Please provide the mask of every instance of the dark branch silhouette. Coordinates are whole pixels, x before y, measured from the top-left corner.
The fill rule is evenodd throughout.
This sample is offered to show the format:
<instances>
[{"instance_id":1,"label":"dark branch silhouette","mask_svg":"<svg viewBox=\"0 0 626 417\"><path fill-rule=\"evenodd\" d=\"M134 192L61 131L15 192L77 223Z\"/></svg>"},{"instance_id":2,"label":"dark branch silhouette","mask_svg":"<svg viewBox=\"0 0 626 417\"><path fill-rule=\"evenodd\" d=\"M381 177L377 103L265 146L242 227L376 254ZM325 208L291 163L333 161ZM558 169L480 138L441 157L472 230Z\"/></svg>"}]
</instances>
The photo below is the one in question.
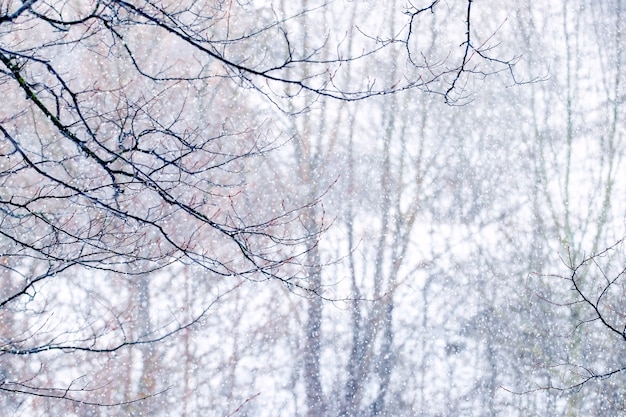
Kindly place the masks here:
<instances>
[{"instance_id":1,"label":"dark branch silhouette","mask_svg":"<svg viewBox=\"0 0 626 417\"><path fill-rule=\"evenodd\" d=\"M283 111L302 112L322 97L349 102L413 89L439 93L451 104L466 96L460 86L463 75L486 75L468 64L473 57L496 63L512 72L513 61L489 59L483 49L473 47L470 28L472 2L468 0L466 50L460 63L422 67L415 62L412 41L420 13L436 12L437 0L425 8L408 10L409 21L400 33L389 39L361 35L362 52L344 57L340 45L332 45L328 35L320 34L305 48L291 33L290 24L301 21L327 5L279 17L274 9L263 19L242 8L240 17L251 26L231 28L231 12L199 2L101 1L83 6L32 0L6 3L0 11L0 89L5 104L0 112L0 295L0 354L20 358L58 354L106 354L161 342L201 322L214 304L244 281L274 280L297 292L323 298L319 286L307 280L302 268L322 266L306 264L306 258L328 226L317 195L301 206L291 206L277 195L264 211L249 207L256 197L243 175L248 166L290 139L268 135L262 116L252 110L268 100ZM132 307L109 308L108 320L75 314L63 302L63 288L79 289L87 278L140 280L177 270L182 267L196 268L201 279L218 283L230 278L229 291L203 299L203 307L185 319L172 312L167 323L155 324L145 317L141 333L131 327L142 320L125 318ZM374 78L344 86L339 75L346 65L365 63L392 47L404 49L415 70L389 85L379 85ZM137 400L112 403L78 399L73 384L63 390L6 378L0 384L0 391L102 406L125 405ZM246 89L255 92L249 103L217 103L217 91L229 98ZM12 316L28 324L12 326Z\"/></svg>"}]
</instances>

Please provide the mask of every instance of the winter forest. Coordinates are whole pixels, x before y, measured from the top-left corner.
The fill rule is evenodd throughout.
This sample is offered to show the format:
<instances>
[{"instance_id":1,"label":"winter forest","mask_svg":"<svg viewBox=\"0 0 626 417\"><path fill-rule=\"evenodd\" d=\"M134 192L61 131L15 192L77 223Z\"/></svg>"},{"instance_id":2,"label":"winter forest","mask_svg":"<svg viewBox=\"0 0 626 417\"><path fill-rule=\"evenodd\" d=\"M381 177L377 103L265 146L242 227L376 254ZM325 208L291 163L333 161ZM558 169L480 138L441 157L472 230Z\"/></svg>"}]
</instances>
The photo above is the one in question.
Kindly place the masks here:
<instances>
[{"instance_id":1,"label":"winter forest","mask_svg":"<svg viewBox=\"0 0 626 417\"><path fill-rule=\"evenodd\" d=\"M626 413L626 270L626 185L624 13L622 1L368 0L136 0L0 0L0 415L5 416L307 416L614 416Z\"/></svg>"}]
</instances>

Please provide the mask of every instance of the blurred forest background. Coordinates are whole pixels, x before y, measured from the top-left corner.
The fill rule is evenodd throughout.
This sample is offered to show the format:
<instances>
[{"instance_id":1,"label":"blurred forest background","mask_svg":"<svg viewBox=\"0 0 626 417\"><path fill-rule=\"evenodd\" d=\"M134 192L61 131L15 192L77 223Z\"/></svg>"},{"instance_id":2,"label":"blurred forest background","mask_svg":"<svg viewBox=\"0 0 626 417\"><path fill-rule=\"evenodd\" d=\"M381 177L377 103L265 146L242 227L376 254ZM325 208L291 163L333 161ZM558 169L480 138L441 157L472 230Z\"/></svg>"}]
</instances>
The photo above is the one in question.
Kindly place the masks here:
<instances>
[{"instance_id":1,"label":"blurred forest background","mask_svg":"<svg viewBox=\"0 0 626 417\"><path fill-rule=\"evenodd\" d=\"M294 1L110 2L0 1L0 127L0 407L4 416L534 416L617 415L625 410L626 283L622 281L626 206L624 84L624 18L621 0L529 1Z\"/></svg>"}]
</instances>

